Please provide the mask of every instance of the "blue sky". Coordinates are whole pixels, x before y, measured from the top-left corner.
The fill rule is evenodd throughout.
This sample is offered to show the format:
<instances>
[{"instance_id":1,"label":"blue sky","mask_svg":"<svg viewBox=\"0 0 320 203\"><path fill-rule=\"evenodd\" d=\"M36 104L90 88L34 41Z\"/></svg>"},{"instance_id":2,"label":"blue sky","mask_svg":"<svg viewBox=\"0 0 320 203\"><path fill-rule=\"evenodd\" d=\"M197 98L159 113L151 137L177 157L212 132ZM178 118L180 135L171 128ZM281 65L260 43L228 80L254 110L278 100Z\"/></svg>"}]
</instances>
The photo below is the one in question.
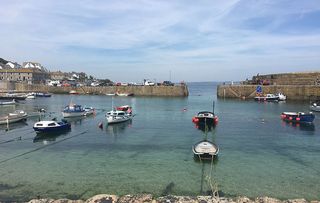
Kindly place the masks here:
<instances>
[{"instance_id":1,"label":"blue sky","mask_svg":"<svg viewBox=\"0 0 320 203\"><path fill-rule=\"evenodd\" d=\"M38 61L50 70L75 71L82 71L100 78L108 78L114 81L133 82L138 82L145 78L160 81L167 80L171 77L172 81L217 81L244 80L258 74L309 71L320 71L320 0L272 0L205 0L201 1L181 0L160 0L156 1L148 0L67 0L11 0L1 2L0 23L0 57L20 63L27 61Z\"/></svg>"}]
</instances>

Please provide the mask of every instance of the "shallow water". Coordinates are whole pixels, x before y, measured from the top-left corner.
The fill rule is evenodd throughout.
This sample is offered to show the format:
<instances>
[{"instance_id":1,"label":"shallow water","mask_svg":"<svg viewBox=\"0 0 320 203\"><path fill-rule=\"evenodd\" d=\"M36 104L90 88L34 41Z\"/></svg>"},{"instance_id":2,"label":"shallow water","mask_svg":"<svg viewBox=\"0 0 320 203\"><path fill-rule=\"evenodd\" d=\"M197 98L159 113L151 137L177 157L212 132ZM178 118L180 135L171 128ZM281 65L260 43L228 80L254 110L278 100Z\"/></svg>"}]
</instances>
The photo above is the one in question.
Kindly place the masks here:
<instances>
[{"instance_id":1,"label":"shallow water","mask_svg":"<svg viewBox=\"0 0 320 203\"><path fill-rule=\"evenodd\" d=\"M187 98L147 97L115 97L113 101L114 105L131 105L136 115L131 122L107 126L104 117L105 113L112 108L112 98L107 96L84 96L54 95L50 98L40 98L22 103L17 106L0 107L0 113L10 112L15 109L24 109L32 116L24 123L11 124L9 131L5 131L6 126L0 126L0 200L27 200L38 197L84 199L99 193L118 194L151 193L157 196L166 194L187 195L206 194L210 189L207 178L211 169L211 163L201 163L194 160L191 149L192 145L204 137L204 133L196 128L191 121L192 116L199 111L212 109L212 100L215 100L215 112L219 117L219 123L214 131L208 132L208 136L220 147L219 159L212 165L212 177L218 185L219 193L226 196L245 195L251 197L266 195L282 199L303 197L309 199L320 199L320 148L319 113L313 125L294 125L280 121L280 113L284 111L308 111L308 103L299 102L275 103L259 103L252 101L216 99L216 87L214 83L193 83L188 86L191 95ZM50 137L38 138L32 128L33 124L38 120L37 108L47 108L46 119L61 118L61 109L72 100L78 104L93 106L97 109L97 115L85 118L71 120L72 128L70 132ZM103 130L98 128L98 122L104 122Z\"/></svg>"}]
</instances>

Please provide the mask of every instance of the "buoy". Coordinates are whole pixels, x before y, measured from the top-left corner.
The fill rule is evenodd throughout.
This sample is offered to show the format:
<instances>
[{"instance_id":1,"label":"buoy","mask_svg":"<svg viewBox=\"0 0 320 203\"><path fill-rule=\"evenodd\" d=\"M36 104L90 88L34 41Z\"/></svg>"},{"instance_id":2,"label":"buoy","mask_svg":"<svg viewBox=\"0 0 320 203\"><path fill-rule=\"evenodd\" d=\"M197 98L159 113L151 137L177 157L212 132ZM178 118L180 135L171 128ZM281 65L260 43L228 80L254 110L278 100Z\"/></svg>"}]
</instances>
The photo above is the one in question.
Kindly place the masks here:
<instances>
[{"instance_id":1,"label":"buoy","mask_svg":"<svg viewBox=\"0 0 320 203\"><path fill-rule=\"evenodd\" d=\"M298 117L297 116L296 121L300 121L300 118Z\"/></svg>"},{"instance_id":2,"label":"buoy","mask_svg":"<svg viewBox=\"0 0 320 203\"><path fill-rule=\"evenodd\" d=\"M99 128L102 129L103 129L103 123L101 121L98 125Z\"/></svg>"},{"instance_id":3,"label":"buoy","mask_svg":"<svg viewBox=\"0 0 320 203\"><path fill-rule=\"evenodd\" d=\"M187 111L187 108L184 108L183 111Z\"/></svg>"}]
</instances>

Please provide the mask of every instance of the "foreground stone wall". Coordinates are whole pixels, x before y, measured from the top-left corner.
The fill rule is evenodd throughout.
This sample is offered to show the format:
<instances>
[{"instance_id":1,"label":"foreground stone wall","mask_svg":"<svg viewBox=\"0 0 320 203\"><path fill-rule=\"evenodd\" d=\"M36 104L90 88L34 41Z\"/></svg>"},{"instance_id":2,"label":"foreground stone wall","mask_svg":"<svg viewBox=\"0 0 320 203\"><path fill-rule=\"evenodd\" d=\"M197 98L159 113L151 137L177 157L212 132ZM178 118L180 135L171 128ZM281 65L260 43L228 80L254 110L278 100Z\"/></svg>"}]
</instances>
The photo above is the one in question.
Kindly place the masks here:
<instances>
[{"instance_id":1,"label":"foreground stone wall","mask_svg":"<svg viewBox=\"0 0 320 203\"><path fill-rule=\"evenodd\" d=\"M284 93L287 97L288 100L313 100L319 98L320 98L320 85L270 85L268 86L261 86L262 88L263 94L267 94L270 93L274 94L280 92ZM227 98L254 98L256 95L256 91L257 85L219 85L217 88L217 95L218 97Z\"/></svg>"},{"instance_id":2,"label":"foreground stone wall","mask_svg":"<svg viewBox=\"0 0 320 203\"><path fill-rule=\"evenodd\" d=\"M48 92L56 94L68 94L72 90L74 90L80 94L96 94L121 93L132 93L136 96L171 96L184 97L189 95L188 88L186 85L166 86L117 86L95 87L86 87L88 86L82 87L57 87L42 85L29 85L21 83L16 83L15 88L17 92Z\"/></svg>"},{"instance_id":3,"label":"foreground stone wall","mask_svg":"<svg viewBox=\"0 0 320 203\"><path fill-rule=\"evenodd\" d=\"M286 200L282 201L278 199L267 197L259 197L254 200L252 200L246 197L238 197L233 199L229 198L223 198L208 196L199 196L195 197L187 196L167 196L161 197L154 199L151 194L127 195L120 197L113 195L100 194L93 197L85 201L81 200L77 200L61 199L56 200L52 199L38 199L30 200L29 203L309 203L309 202L304 199L298 199ZM310 201L310 203L316 203L320 203L319 201Z\"/></svg>"}]
</instances>

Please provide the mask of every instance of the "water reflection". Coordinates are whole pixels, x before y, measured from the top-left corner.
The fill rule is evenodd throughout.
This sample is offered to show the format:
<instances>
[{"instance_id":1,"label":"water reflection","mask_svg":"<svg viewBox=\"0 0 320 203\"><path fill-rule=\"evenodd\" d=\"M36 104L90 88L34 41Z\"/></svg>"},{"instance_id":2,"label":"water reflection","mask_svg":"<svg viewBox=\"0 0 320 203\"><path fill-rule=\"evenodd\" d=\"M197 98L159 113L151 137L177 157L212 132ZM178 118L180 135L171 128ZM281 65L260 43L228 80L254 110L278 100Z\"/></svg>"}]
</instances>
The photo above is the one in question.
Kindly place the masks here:
<instances>
[{"instance_id":1,"label":"water reflection","mask_svg":"<svg viewBox=\"0 0 320 203\"><path fill-rule=\"evenodd\" d=\"M24 126L28 126L28 123L27 125L26 120L22 120L18 122L10 123L9 125L5 124L0 125L0 130L8 131L16 129L26 127Z\"/></svg>"},{"instance_id":2,"label":"water reflection","mask_svg":"<svg viewBox=\"0 0 320 203\"><path fill-rule=\"evenodd\" d=\"M56 132L44 133L38 133L36 136L33 140L34 143L39 142L41 142L46 145L47 144L52 143L50 142L55 142L57 138L61 136L65 136L69 134L71 131L71 129L69 129L65 130Z\"/></svg>"},{"instance_id":3,"label":"water reflection","mask_svg":"<svg viewBox=\"0 0 320 203\"><path fill-rule=\"evenodd\" d=\"M212 124L203 124L197 123L199 124L195 124L195 128L196 128L202 131L203 132L209 132L214 131L216 125Z\"/></svg>"},{"instance_id":4,"label":"water reflection","mask_svg":"<svg viewBox=\"0 0 320 203\"><path fill-rule=\"evenodd\" d=\"M125 132L127 128L132 126L132 120L130 120L125 122L109 125L106 126L106 130L107 134L112 134L110 135L117 136L119 134L121 134Z\"/></svg>"},{"instance_id":5,"label":"water reflection","mask_svg":"<svg viewBox=\"0 0 320 203\"><path fill-rule=\"evenodd\" d=\"M302 131L315 131L315 127L314 123L298 123L294 122L282 121L282 125L285 126L290 126L294 128L294 129L298 129Z\"/></svg>"}]
</instances>

